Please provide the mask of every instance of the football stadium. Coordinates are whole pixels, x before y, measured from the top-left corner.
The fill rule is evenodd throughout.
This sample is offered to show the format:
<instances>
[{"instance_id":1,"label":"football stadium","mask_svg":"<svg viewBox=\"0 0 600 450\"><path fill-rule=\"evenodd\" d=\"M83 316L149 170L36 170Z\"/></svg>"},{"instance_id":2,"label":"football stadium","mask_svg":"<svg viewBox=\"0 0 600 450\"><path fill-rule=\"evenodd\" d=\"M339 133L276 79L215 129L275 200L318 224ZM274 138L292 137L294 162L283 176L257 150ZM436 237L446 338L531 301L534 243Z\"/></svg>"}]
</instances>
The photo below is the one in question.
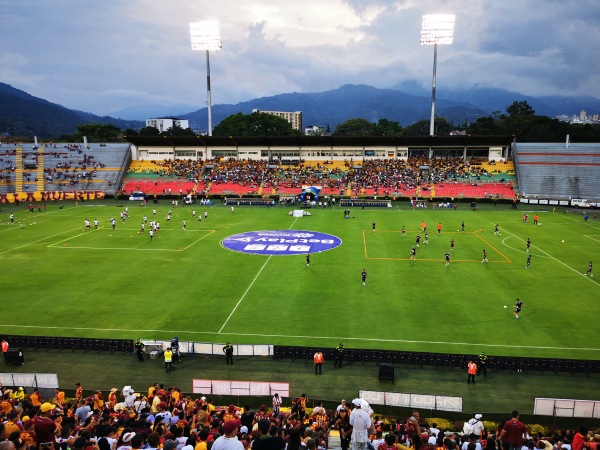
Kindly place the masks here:
<instances>
[{"instance_id":1,"label":"football stadium","mask_svg":"<svg viewBox=\"0 0 600 450\"><path fill-rule=\"evenodd\" d=\"M58 384L70 394L77 382L107 392L115 386L132 386L142 391L157 382L178 386L185 393L210 395L222 403L270 402L273 392L282 392L283 406L306 392L310 405L336 405L342 397L366 398L377 413L394 415L406 408L420 408L429 418L480 411L494 415L515 409L551 420L575 417L597 418L600 364L597 326L599 282L591 270L600 253L600 226L597 217L598 144L518 144L510 137L449 136L420 138L243 138L133 137L128 144L73 144L3 145L0 149L5 166L0 196L0 250L3 255L3 318L0 333L8 345L4 386L25 385L28 395L37 385L51 398ZM165 373L164 352L175 346L174 371ZM314 353L324 354L322 373L315 382ZM466 382L471 363L477 364L477 387ZM231 341L234 364L225 364L224 349ZM145 346L139 361L134 344L138 337Z\"/></svg>"}]
</instances>

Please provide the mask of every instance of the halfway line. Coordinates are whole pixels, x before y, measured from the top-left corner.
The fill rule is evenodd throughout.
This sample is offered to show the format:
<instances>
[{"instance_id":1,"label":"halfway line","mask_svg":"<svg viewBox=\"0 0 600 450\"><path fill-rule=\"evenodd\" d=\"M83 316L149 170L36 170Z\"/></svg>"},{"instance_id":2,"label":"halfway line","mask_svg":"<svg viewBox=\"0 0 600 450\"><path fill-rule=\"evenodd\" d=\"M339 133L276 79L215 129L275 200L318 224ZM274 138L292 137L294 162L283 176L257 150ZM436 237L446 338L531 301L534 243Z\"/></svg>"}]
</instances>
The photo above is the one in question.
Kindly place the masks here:
<instances>
[{"instance_id":1,"label":"halfway line","mask_svg":"<svg viewBox=\"0 0 600 450\"><path fill-rule=\"evenodd\" d=\"M217 334L221 334L222 331L245 297L267 264L273 255L269 255L269 256L250 284L231 312L219 330ZM292 229L292 228L298 219L298 217L296 217L288 229Z\"/></svg>"},{"instance_id":2,"label":"halfway line","mask_svg":"<svg viewBox=\"0 0 600 450\"><path fill-rule=\"evenodd\" d=\"M225 326L226 326L228 322L239 306L251 288L258 277L269 261L273 255L269 255L269 256L250 284L231 312L221 327L218 332L220 334Z\"/></svg>"}]
</instances>

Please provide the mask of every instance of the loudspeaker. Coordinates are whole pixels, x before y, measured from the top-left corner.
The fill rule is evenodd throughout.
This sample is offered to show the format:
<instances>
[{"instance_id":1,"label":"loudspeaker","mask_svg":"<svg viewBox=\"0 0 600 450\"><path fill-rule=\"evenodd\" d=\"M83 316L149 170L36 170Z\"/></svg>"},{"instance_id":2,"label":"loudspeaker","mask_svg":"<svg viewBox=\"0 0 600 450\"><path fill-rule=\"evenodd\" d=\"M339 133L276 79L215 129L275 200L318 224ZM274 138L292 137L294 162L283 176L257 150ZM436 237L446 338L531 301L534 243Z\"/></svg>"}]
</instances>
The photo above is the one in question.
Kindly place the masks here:
<instances>
[{"instance_id":1,"label":"loudspeaker","mask_svg":"<svg viewBox=\"0 0 600 450\"><path fill-rule=\"evenodd\" d=\"M24 364L24 360L23 351L19 349L9 349L6 355L5 363L6 365L11 364L22 365Z\"/></svg>"},{"instance_id":2,"label":"loudspeaker","mask_svg":"<svg viewBox=\"0 0 600 450\"><path fill-rule=\"evenodd\" d=\"M394 372L394 366L390 364L380 364L379 369L379 381L387 380L392 382L393 384L395 375Z\"/></svg>"}]
</instances>

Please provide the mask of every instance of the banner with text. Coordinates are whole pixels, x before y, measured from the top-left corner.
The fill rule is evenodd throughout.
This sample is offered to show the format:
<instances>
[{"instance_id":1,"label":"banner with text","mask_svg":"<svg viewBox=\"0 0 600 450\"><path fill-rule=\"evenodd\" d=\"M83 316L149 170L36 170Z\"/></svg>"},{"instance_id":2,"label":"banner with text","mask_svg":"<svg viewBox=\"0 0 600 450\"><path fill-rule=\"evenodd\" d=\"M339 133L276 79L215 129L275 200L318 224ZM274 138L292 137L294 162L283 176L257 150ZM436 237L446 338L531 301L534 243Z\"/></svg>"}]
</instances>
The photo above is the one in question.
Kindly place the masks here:
<instances>
[{"instance_id":1,"label":"banner with text","mask_svg":"<svg viewBox=\"0 0 600 450\"><path fill-rule=\"evenodd\" d=\"M289 383L259 382L250 381L220 380L193 379L192 384L193 394L203 394L227 396L272 396L277 392L281 398L289 397Z\"/></svg>"}]
</instances>

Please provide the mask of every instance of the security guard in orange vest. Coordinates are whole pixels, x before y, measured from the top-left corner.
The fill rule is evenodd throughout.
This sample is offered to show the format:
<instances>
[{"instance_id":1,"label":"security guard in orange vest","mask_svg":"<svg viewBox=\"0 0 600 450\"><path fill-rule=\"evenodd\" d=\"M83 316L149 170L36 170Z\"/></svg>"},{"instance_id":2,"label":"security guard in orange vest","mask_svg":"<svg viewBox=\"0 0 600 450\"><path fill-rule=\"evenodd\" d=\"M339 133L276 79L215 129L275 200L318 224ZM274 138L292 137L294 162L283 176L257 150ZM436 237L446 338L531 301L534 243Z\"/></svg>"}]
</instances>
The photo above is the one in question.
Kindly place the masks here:
<instances>
[{"instance_id":1,"label":"security guard in orange vest","mask_svg":"<svg viewBox=\"0 0 600 450\"><path fill-rule=\"evenodd\" d=\"M7 339L3 339L1 343L1 349L3 354L4 360L5 362L9 348L9 343L5 340Z\"/></svg>"},{"instance_id":2,"label":"security guard in orange vest","mask_svg":"<svg viewBox=\"0 0 600 450\"><path fill-rule=\"evenodd\" d=\"M469 360L468 367L468 384L472 384L471 383L475 384L475 377L477 373L477 364L473 361L473 357Z\"/></svg>"},{"instance_id":3,"label":"security guard in orange vest","mask_svg":"<svg viewBox=\"0 0 600 450\"><path fill-rule=\"evenodd\" d=\"M324 359L322 352L319 349L314 355L315 375L317 374L317 370L320 375L322 372L322 367Z\"/></svg>"}]
</instances>

